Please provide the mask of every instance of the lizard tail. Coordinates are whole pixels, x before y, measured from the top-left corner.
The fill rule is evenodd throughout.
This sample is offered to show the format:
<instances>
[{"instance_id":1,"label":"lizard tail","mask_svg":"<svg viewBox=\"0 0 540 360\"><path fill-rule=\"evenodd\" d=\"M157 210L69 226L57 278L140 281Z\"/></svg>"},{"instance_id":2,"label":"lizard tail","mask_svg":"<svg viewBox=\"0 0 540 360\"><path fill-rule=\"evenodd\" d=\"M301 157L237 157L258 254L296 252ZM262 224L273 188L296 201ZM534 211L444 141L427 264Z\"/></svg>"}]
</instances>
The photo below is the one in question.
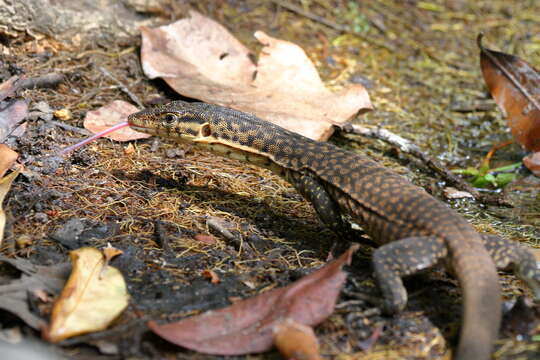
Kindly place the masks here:
<instances>
[{"instance_id":1,"label":"lizard tail","mask_svg":"<svg viewBox=\"0 0 540 360\"><path fill-rule=\"evenodd\" d=\"M458 348L454 360L490 360L493 344L498 335L501 319L501 293L496 268L489 254L485 248L478 234L472 228L460 233L459 238L450 235L447 239L448 246L452 256L452 266L463 289L463 319Z\"/></svg>"}]
</instances>

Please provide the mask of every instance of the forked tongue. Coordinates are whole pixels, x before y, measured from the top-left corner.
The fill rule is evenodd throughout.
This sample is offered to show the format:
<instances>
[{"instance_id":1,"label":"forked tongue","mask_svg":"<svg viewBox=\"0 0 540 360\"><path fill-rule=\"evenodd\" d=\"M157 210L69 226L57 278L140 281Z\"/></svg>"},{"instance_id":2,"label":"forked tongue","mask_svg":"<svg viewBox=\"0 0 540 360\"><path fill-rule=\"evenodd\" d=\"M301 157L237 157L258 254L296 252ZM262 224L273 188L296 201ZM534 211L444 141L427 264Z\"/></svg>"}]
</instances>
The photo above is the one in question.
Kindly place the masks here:
<instances>
[{"instance_id":1,"label":"forked tongue","mask_svg":"<svg viewBox=\"0 0 540 360\"><path fill-rule=\"evenodd\" d=\"M81 147L93 141L110 133L118 130L124 127L129 126L129 123L126 121L117 124L105 130L87 138L73 145L66 147L59 152L60 155L64 155Z\"/></svg>"}]
</instances>

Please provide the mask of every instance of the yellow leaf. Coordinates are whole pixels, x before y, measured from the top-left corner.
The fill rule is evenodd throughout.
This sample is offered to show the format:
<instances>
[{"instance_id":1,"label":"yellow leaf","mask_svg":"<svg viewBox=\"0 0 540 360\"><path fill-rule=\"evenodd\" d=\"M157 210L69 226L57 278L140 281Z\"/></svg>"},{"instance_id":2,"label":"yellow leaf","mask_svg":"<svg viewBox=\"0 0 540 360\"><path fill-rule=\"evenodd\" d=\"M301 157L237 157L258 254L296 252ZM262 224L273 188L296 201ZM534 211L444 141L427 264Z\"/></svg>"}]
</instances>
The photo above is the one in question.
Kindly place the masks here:
<instances>
[{"instance_id":1,"label":"yellow leaf","mask_svg":"<svg viewBox=\"0 0 540 360\"><path fill-rule=\"evenodd\" d=\"M53 308L50 325L44 332L44 337L53 342L58 342L67 338L85 333L103 330L124 310L128 303L128 295L126 286L123 276L116 268L106 265L104 255L98 250L94 248L82 248L71 252L70 256L73 266L72 272L59 298Z\"/></svg>"},{"instance_id":2,"label":"yellow leaf","mask_svg":"<svg viewBox=\"0 0 540 360\"><path fill-rule=\"evenodd\" d=\"M6 215L3 209L2 204L5 197L9 191L11 187L12 182L18 175L23 167L19 167L19 169L0 179L0 246L3 239L4 231L6 220Z\"/></svg>"}]
</instances>

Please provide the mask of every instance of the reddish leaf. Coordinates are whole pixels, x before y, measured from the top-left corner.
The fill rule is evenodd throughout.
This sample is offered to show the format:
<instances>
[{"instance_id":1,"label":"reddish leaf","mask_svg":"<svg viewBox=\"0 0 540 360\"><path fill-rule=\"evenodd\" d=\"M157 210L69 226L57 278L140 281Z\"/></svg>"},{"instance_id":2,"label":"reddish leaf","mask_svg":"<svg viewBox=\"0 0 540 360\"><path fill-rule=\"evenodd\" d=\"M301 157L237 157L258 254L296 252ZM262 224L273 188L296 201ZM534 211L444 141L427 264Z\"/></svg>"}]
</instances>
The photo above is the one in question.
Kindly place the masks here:
<instances>
[{"instance_id":1,"label":"reddish leaf","mask_svg":"<svg viewBox=\"0 0 540 360\"><path fill-rule=\"evenodd\" d=\"M138 108L126 102L120 100L116 100L96 110L87 112L84 121L84 127L95 134L107 129L116 124L127 121L127 116L139 110ZM126 141L147 138L151 135L138 132L128 127L121 128L122 129L103 136L104 137L118 141Z\"/></svg>"},{"instance_id":2,"label":"reddish leaf","mask_svg":"<svg viewBox=\"0 0 540 360\"><path fill-rule=\"evenodd\" d=\"M481 43L482 35L478 35L478 44L480 51L480 62L484 79L490 92L507 119L508 124L516 141L523 145L529 151L540 151L540 75L537 70L518 57L484 48Z\"/></svg>"},{"instance_id":3,"label":"reddish leaf","mask_svg":"<svg viewBox=\"0 0 540 360\"><path fill-rule=\"evenodd\" d=\"M347 275L341 269L343 265L350 263L351 257L357 246L352 246L346 253L317 271L288 286L270 291L236 303L228 307L216 311L212 311L174 323L159 325L152 321L147 324L156 334L173 343L194 350L205 353L221 355L238 355L266 351L272 347L273 327L285 319L289 318L301 324L312 326L317 325L328 317L333 311L338 294Z\"/></svg>"}]
</instances>

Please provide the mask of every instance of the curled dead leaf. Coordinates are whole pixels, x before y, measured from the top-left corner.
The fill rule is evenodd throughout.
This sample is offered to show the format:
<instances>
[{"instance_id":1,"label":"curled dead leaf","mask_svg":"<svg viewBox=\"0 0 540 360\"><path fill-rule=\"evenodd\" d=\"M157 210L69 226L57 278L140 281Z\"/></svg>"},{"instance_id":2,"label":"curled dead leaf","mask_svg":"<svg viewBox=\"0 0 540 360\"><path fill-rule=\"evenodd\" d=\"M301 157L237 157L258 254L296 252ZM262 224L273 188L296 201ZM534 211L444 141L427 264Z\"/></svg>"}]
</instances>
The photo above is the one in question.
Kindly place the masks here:
<instances>
[{"instance_id":1,"label":"curled dead leaf","mask_svg":"<svg viewBox=\"0 0 540 360\"><path fill-rule=\"evenodd\" d=\"M480 49L480 61L482 73L487 86L494 99L506 118L509 126L515 139L529 151L540 151L540 75L537 70L516 56L484 48L481 43L482 33L478 38L478 45Z\"/></svg>"},{"instance_id":2,"label":"curled dead leaf","mask_svg":"<svg viewBox=\"0 0 540 360\"><path fill-rule=\"evenodd\" d=\"M125 281L122 275L116 268L106 265L103 253L94 248L81 248L69 253L72 264L72 272L60 296L53 307L50 324L43 332L43 337L51 342L58 342L67 338L89 332L103 330L124 310L128 303L128 295Z\"/></svg>"}]
</instances>

